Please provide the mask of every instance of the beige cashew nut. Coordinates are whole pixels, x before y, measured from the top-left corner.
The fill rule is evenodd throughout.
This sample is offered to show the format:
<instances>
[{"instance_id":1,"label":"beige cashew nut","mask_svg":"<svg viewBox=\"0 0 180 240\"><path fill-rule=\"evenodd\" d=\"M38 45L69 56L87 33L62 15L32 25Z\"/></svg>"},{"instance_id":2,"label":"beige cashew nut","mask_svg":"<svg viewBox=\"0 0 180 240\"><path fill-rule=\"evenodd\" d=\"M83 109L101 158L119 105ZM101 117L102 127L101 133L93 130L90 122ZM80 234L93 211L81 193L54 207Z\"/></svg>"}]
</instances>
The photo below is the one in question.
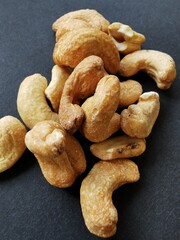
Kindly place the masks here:
<instances>
[{"instance_id":1,"label":"beige cashew nut","mask_svg":"<svg viewBox=\"0 0 180 240\"><path fill-rule=\"evenodd\" d=\"M105 161L100 161L95 164L87 176L82 182L80 190L80 201L83 215L85 223L89 231L97 236L106 238L113 236L116 232L116 224L118 220L118 214L116 209L113 204L112 199L112 195L113 191L124 184L129 183L135 182L139 180L140 176L137 165L133 162L127 159L115 159L117 160Z\"/></svg>"}]
</instances>

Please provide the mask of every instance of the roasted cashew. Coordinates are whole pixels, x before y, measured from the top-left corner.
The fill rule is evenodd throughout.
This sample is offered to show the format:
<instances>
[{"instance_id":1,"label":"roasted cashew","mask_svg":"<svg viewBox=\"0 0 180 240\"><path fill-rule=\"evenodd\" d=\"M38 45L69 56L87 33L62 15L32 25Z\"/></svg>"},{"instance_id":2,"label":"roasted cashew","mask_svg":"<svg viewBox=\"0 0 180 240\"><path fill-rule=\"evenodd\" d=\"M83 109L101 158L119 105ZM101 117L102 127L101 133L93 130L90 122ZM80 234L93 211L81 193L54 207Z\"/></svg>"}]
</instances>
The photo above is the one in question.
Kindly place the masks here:
<instances>
[{"instance_id":1,"label":"roasted cashew","mask_svg":"<svg viewBox=\"0 0 180 240\"><path fill-rule=\"evenodd\" d=\"M120 128L120 115L114 112L118 109L120 87L119 80L116 76L112 75L107 75L100 80L98 84L94 95L87 99L85 101L81 106L85 113L85 120L82 125L81 131L85 137L89 140L93 142L99 142L104 140L108 138Z\"/></svg>"},{"instance_id":2,"label":"roasted cashew","mask_svg":"<svg viewBox=\"0 0 180 240\"><path fill-rule=\"evenodd\" d=\"M126 81L120 82L120 92L119 103L119 107L124 107L128 106L133 103L137 101L142 93L142 87L140 83L136 81L132 80L128 80Z\"/></svg>"},{"instance_id":3,"label":"roasted cashew","mask_svg":"<svg viewBox=\"0 0 180 240\"><path fill-rule=\"evenodd\" d=\"M128 107L128 109L124 109L121 113L121 127L124 132L131 137L144 138L148 137L152 130L154 124L158 116L160 108L159 96L156 92L150 91L152 92L146 92L141 95L137 104L133 104Z\"/></svg>"},{"instance_id":4,"label":"roasted cashew","mask_svg":"<svg viewBox=\"0 0 180 240\"><path fill-rule=\"evenodd\" d=\"M78 105L81 99L85 99L93 94L97 85L99 81L106 73L104 69L102 59L96 56L90 56L81 61L71 74L65 83L60 103L59 113L60 123L68 132L73 133L80 127L84 118L84 112L80 106Z\"/></svg>"},{"instance_id":5,"label":"roasted cashew","mask_svg":"<svg viewBox=\"0 0 180 240\"><path fill-rule=\"evenodd\" d=\"M85 223L89 231L97 236L106 238L113 236L116 232L116 224L118 220L118 214L116 209L113 204L112 199L112 195L113 191L124 184L128 183L132 183L138 181L140 177L137 165L133 162L127 159L115 159L117 160L105 161L100 161L96 163L87 176L82 182L80 192L80 201L83 215Z\"/></svg>"},{"instance_id":6,"label":"roasted cashew","mask_svg":"<svg viewBox=\"0 0 180 240\"><path fill-rule=\"evenodd\" d=\"M46 78L42 76L39 74L33 74L33 75L26 77L22 82L19 88L17 99L17 107L19 114L21 117L26 126L31 129L35 124L41 121L46 120L53 120L58 122L58 114L52 111L48 104L46 100L45 93L45 88L46 90L48 84Z\"/></svg>"},{"instance_id":7,"label":"roasted cashew","mask_svg":"<svg viewBox=\"0 0 180 240\"><path fill-rule=\"evenodd\" d=\"M63 65L68 66L72 68L76 67L83 59L91 55L96 55L102 58L103 62L104 62L105 68L108 72L114 74L118 71L120 58L119 53L114 43L110 36L103 32L99 30L92 28L82 28L70 31L64 34L55 45L53 56L54 63L60 66Z\"/></svg>"},{"instance_id":8,"label":"roasted cashew","mask_svg":"<svg viewBox=\"0 0 180 240\"><path fill-rule=\"evenodd\" d=\"M95 143L90 146L90 149L93 154L94 155L100 159L103 160L110 160L120 158L128 158L135 157L140 155L145 151L146 147L146 143L145 139L135 138L130 137L125 135L122 136L114 137L108 139L104 141L99 143Z\"/></svg>"},{"instance_id":9,"label":"roasted cashew","mask_svg":"<svg viewBox=\"0 0 180 240\"><path fill-rule=\"evenodd\" d=\"M145 36L133 30L130 26L123 24L119 22L114 22L108 26L108 30L109 34L112 38L118 49L120 53L124 54L128 54L137 50L141 49L141 45L145 40Z\"/></svg>"},{"instance_id":10,"label":"roasted cashew","mask_svg":"<svg viewBox=\"0 0 180 240\"><path fill-rule=\"evenodd\" d=\"M26 130L25 126L16 118L12 116L6 116L0 119L0 172L2 172L8 169L14 165L20 158L24 152L26 148L24 141Z\"/></svg>"},{"instance_id":11,"label":"roasted cashew","mask_svg":"<svg viewBox=\"0 0 180 240\"><path fill-rule=\"evenodd\" d=\"M26 145L31 152L33 152L39 163L42 172L47 181L52 185L62 188L68 187L72 185L78 176L84 172L86 168L86 162L84 153L82 147L74 137L69 135L61 126L60 124L50 120L48 121L43 121L38 123L26 134L25 141Z\"/></svg>"},{"instance_id":12,"label":"roasted cashew","mask_svg":"<svg viewBox=\"0 0 180 240\"><path fill-rule=\"evenodd\" d=\"M171 86L174 81L176 77L176 68L175 63L171 56L165 53L159 51L151 50L140 50L135 52L134 52L127 55L120 61L119 71L120 75L127 77L129 77L135 74L140 71L144 71L152 77L155 81L159 89L167 89Z\"/></svg>"},{"instance_id":13,"label":"roasted cashew","mask_svg":"<svg viewBox=\"0 0 180 240\"><path fill-rule=\"evenodd\" d=\"M62 66L60 67L57 65L55 65L52 69L52 73L51 80L48 86L45 90L45 94L47 98L50 102L52 107L55 112L58 112L59 108L59 105L61 97L65 82L69 76L70 76L71 72L69 69Z\"/></svg>"}]
</instances>

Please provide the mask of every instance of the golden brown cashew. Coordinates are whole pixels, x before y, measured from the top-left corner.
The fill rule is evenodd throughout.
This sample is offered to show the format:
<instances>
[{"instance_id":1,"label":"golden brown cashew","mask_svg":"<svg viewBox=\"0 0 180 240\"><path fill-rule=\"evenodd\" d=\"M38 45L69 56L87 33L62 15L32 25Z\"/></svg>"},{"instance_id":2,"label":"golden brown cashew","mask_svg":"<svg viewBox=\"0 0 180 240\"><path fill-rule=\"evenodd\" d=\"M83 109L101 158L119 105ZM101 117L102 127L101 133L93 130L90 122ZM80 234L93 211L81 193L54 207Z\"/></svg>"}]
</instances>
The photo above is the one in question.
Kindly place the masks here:
<instances>
[{"instance_id":1,"label":"golden brown cashew","mask_svg":"<svg viewBox=\"0 0 180 240\"><path fill-rule=\"evenodd\" d=\"M84 99L92 95L94 92L98 82L106 73L104 69L102 59L96 56L90 56L81 61L71 74L65 83L60 103L59 113L60 123L68 132L73 133L80 127L84 118L84 112L80 106L78 105L81 99Z\"/></svg>"},{"instance_id":2,"label":"golden brown cashew","mask_svg":"<svg viewBox=\"0 0 180 240\"><path fill-rule=\"evenodd\" d=\"M2 172L8 169L14 165L20 158L24 152L26 148L24 141L25 136L26 132L25 126L16 118L12 116L6 116L0 119L0 172Z\"/></svg>"},{"instance_id":3,"label":"golden brown cashew","mask_svg":"<svg viewBox=\"0 0 180 240\"><path fill-rule=\"evenodd\" d=\"M85 121L83 122L81 130L84 136L89 140L93 142L99 142L104 140L108 138L120 128L120 115L114 112L118 109L120 87L119 80L116 76L112 75L107 75L100 80L98 84L94 95L87 99L85 101L81 106L85 113Z\"/></svg>"},{"instance_id":4,"label":"golden brown cashew","mask_svg":"<svg viewBox=\"0 0 180 240\"><path fill-rule=\"evenodd\" d=\"M54 111L57 112L58 112L59 108L59 105L63 90L65 82L69 76L70 76L71 72L69 69L62 66L60 67L56 65L52 68L52 73L51 80L48 86L45 90L45 94L47 98L50 102Z\"/></svg>"},{"instance_id":5,"label":"golden brown cashew","mask_svg":"<svg viewBox=\"0 0 180 240\"><path fill-rule=\"evenodd\" d=\"M17 99L17 106L19 114L27 127L31 129L35 124L41 121L46 120L53 120L58 122L58 114L54 113L48 105L45 95L45 90L47 87L47 79L39 74L33 74L33 75L26 77L21 84L19 88Z\"/></svg>"},{"instance_id":6,"label":"golden brown cashew","mask_svg":"<svg viewBox=\"0 0 180 240\"><path fill-rule=\"evenodd\" d=\"M159 89L167 89L171 86L174 81L176 77L176 68L175 63L171 56L165 53L159 51L151 50L140 50L135 52L134 52L127 55L120 61L119 72L122 76L129 77L135 74L140 71L144 71L152 77L155 81Z\"/></svg>"},{"instance_id":7,"label":"golden brown cashew","mask_svg":"<svg viewBox=\"0 0 180 240\"><path fill-rule=\"evenodd\" d=\"M72 185L78 176L84 172L86 168L86 162L83 150L78 142L74 137L69 135L61 126L60 124L53 121L43 121L38 123L26 134L25 141L26 145L31 152L33 152L38 161L43 174L47 181L52 185L62 188L68 187Z\"/></svg>"},{"instance_id":8,"label":"golden brown cashew","mask_svg":"<svg viewBox=\"0 0 180 240\"><path fill-rule=\"evenodd\" d=\"M132 137L142 138L146 138L149 135L158 116L160 108L159 96L156 92L150 91L152 92L147 92L142 94L139 99L139 101L137 104L133 104L128 107L128 109L123 110L121 113L121 127L124 132L128 135Z\"/></svg>"},{"instance_id":9,"label":"golden brown cashew","mask_svg":"<svg viewBox=\"0 0 180 240\"><path fill-rule=\"evenodd\" d=\"M110 36L103 32L99 30L91 28L82 28L70 31L64 34L55 45L53 56L54 63L60 66L63 65L68 66L72 68L76 67L83 59L91 55L95 55L101 57L108 72L114 74L118 71L120 58L119 53L114 43Z\"/></svg>"},{"instance_id":10,"label":"golden brown cashew","mask_svg":"<svg viewBox=\"0 0 180 240\"><path fill-rule=\"evenodd\" d=\"M118 214L116 209L113 204L112 199L112 195L113 191L124 184L128 183L132 183L138 181L140 177L137 165L133 162L127 159L117 159L110 161L101 161L94 165L94 166L87 176L82 182L80 193L80 201L83 215L85 223L89 231L97 236L106 238L113 236L116 232L116 224L118 220Z\"/></svg>"},{"instance_id":11,"label":"golden brown cashew","mask_svg":"<svg viewBox=\"0 0 180 240\"><path fill-rule=\"evenodd\" d=\"M93 154L94 155L99 158L103 160L110 160L120 158L128 158L135 157L140 155L145 151L146 147L146 143L145 139L135 138L130 137L125 135L122 136L114 137L108 139L104 141L99 143L95 143L90 146L90 149Z\"/></svg>"}]
</instances>

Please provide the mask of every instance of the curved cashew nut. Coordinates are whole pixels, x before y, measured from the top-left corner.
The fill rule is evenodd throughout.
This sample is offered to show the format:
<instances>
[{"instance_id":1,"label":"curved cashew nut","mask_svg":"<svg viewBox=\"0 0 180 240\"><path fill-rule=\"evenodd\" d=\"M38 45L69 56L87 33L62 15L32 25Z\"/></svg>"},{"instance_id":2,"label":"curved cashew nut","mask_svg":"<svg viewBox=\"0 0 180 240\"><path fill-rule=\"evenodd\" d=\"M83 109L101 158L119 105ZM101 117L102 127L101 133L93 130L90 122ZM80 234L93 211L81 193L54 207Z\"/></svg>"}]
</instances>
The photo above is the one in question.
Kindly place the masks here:
<instances>
[{"instance_id":1,"label":"curved cashew nut","mask_svg":"<svg viewBox=\"0 0 180 240\"><path fill-rule=\"evenodd\" d=\"M81 99L85 99L94 93L96 86L99 81L106 73L104 69L102 59L96 56L90 56L81 61L71 74L65 83L60 103L59 113L60 123L68 132L73 133L80 127L84 118L84 112L80 106L76 104L79 103Z\"/></svg>"},{"instance_id":2,"label":"curved cashew nut","mask_svg":"<svg viewBox=\"0 0 180 240\"><path fill-rule=\"evenodd\" d=\"M108 139L104 141L99 143L95 143L90 146L90 149L94 156L95 156L102 160L110 160L120 158L128 158L135 157L140 155L145 151L146 147L146 140L142 138L143 139L138 138L134 138L124 135L123 136L113 137Z\"/></svg>"},{"instance_id":3,"label":"curved cashew nut","mask_svg":"<svg viewBox=\"0 0 180 240\"><path fill-rule=\"evenodd\" d=\"M96 55L101 57L108 72L114 74L118 71L120 58L119 53L114 43L110 36L103 32L99 30L91 28L82 28L70 31L64 34L55 45L53 56L54 63L60 66L63 65L68 66L72 68L76 67L83 59L91 55Z\"/></svg>"},{"instance_id":4,"label":"curved cashew nut","mask_svg":"<svg viewBox=\"0 0 180 240\"><path fill-rule=\"evenodd\" d=\"M151 50L141 50L134 52L127 55L120 61L119 72L122 76L128 77L133 75L140 71L144 71L148 73L154 80L159 88L162 89L167 89L171 86L174 81L176 77L176 68L175 63L171 56L165 53L159 51Z\"/></svg>"},{"instance_id":5,"label":"curved cashew nut","mask_svg":"<svg viewBox=\"0 0 180 240\"><path fill-rule=\"evenodd\" d=\"M117 160L105 161L101 161L94 165L94 166L87 176L82 182L80 193L80 201L83 215L85 223L90 232L100 237L110 237L114 235L116 231L116 224L118 220L118 214L116 209L113 204L112 199L112 195L113 191L124 184L138 181L140 177L137 165L133 162L127 159L115 159Z\"/></svg>"},{"instance_id":6,"label":"curved cashew nut","mask_svg":"<svg viewBox=\"0 0 180 240\"><path fill-rule=\"evenodd\" d=\"M8 169L14 165L20 158L24 152L26 148L24 141L26 130L25 126L16 118L12 116L6 116L0 119L0 172L2 172Z\"/></svg>"},{"instance_id":7,"label":"curved cashew nut","mask_svg":"<svg viewBox=\"0 0 180 240\"><path fill-rule=\"evenodd\" d=\"M58 114L54 113L48 105L45 95L45 90L47 87L47 79L39 74L33 74L33 75L26 77L21 84L19 88L17 99L17 106L19 114L26 125L30 129L37 123L44 120L53 120L57 122L59 121L58 118Z\"/></svg>"},{"instance_id":8,"label":"curved cashew nut","mask_svg":"<svg viewBox=\"0 0 180 240\"><path fill-rule=\"evenodd\" d=\"M108 138L120 128L120 115L114 112L118 109L120 87L119 80L116 76L112 75L107 75L100 80L98 84L94 95L86 100L81 106L85 113L85 120L82 125L81 129L84 136L89 140L93 142L99 142L104 140Z\"/></svg>"},{"instance_id":9,"label":"curved cashew nut","mask_svg":"<svg viewBox=\"0 0 180 240\"><path fill-rule=\"evenodd\" d=\"M83 150L79 143L74 137L69 135L61 126L60 124L50 120L48 121L43 121L38 123L26 134L25 141L26 145L31 152L33 152L38 161L43 174L47 181L52 185L62 188L68 187L72 185L78 176L84 172L86 168L86 162Z\"/></svg>"},{"instance_id":10,"label":"curved cashew nut","mask_svg":"<svg viewBox=\"0 0 180 240\"><path fill-rule=\"evenodd\" d=\"M148 136L152 130L154 124L158 116L160 108L159 96L156 92L150 91L152 92L147 92L142 94L139 99L139 101L137 104L133 104L128 107L128 109L124 109L121 113L121 127L124 132L131 137L144 138Z\"/></svg>"},{"instance_id":11,"label":"curved cashew nut","mask_svg":"<svg viewBox=\"0 0 180 240\"><path fill-rule=\"evenodd\" d=\"M52 73L51 80L48 86L45 90L45 94L47 98L50 102L54 111L57 112L58 112L59 108L59 105L63 90L65 82L68 78L70 76L71 72L69 69L62 66L58 67L60 66L55 65L52 69Z\"/></svg>"}]
</instances>

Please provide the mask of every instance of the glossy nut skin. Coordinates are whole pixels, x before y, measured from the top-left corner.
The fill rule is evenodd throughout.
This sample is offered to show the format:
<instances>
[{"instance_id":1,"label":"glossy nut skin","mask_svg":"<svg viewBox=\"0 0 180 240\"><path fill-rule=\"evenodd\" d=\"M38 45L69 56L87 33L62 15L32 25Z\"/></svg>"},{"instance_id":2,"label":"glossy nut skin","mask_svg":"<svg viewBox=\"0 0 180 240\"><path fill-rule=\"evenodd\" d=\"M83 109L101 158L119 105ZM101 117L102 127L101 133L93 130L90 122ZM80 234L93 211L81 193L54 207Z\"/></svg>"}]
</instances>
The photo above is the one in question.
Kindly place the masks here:
<instances>
[{"instance_id":1,"label":"glossy nut skin","mask_svg":"<svg viewBox=\"0 0 180 240\"><path fill-rule=\"evenodd\" d=\"M8 115L0 119L0 173L12 167L20 158L24 152L26 148L24 140L26 132L26 129L24 125L16 118Z\"/></svg>"},{"instance_id":2,"label":"glossy nut skin","mask_svg":"<svg viewBox=\"0 0 180 240\"><path fill-rule=\"evenodd\" d=\"M139 180L140 176L137 165L130 160L126 159L115 159L117 160L105 161L100 161L95 164L87 176L82 182L80 190L80 200L82 212L84 219L86 225L89 231L97 236L105 238L113 236L116 232L116 224L118 220L118 214L116 209L112 201L112 194L114 190L127 183L131 183L135 182Z\"/></svg>"}]
</instances>

